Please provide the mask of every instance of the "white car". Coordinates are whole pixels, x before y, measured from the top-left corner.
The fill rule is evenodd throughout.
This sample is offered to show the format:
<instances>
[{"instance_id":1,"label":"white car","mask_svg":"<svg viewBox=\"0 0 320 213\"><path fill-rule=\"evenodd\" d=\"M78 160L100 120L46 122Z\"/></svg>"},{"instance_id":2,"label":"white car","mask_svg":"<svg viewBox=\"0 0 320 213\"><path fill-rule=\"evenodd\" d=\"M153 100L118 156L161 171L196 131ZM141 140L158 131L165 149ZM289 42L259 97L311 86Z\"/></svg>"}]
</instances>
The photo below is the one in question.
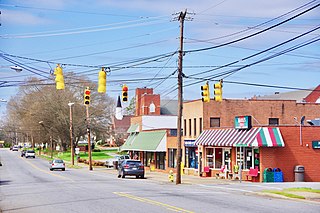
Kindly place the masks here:
<instances>
[{"instance_id":1,"label":"white car","mask_svg":"<svg viewBox=\"0 0 320 213\"><path fill-rule=\"evenodd\" d=\"M62 169L60 170L65 171L65 164L63 160L59 159L56 159L52 160L50 163L49 161L50 166L49 167L50 171L52 171L56 169Z\"/></svg>"},{"instance_id":2,"label":"white car","mask_svg":"<svg viewBox=\"0 0 320 213\"><path fill-rule=\"evenodd\" d=\"M19 147L15 145L12 147L12 151L18 151Z\"/></svg>"},{"instance_id":3,"label":"white car","mask_svg":"<svg viewBox=\"0 0 320 213\"><path fill-rule=\"evenodd\" d=\"M25 157L28 158L30 157L35 158L35 151L33 150L27 150L25 153Z\"/></svg>"}]
</instances>

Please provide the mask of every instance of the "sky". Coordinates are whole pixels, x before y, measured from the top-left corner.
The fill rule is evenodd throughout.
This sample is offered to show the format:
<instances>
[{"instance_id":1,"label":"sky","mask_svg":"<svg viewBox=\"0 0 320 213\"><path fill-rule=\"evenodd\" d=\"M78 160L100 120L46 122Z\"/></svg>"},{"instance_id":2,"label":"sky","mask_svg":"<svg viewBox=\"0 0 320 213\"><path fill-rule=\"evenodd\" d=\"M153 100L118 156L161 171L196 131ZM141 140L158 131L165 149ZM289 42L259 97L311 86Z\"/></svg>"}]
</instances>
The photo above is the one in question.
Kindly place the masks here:
<instances>
[{"instance_id":1,"label":"sky","mask_svg":"<svg viewBox=\"0 0 320 213\"><path fill-rule=\"evenodd\" d=\"M201 99L200 86L209 81L211 97L213 92L213 85L223 78L223 99L250 98L256 95L269 95L278 92L289 92L297 89L309 89L318 86L320 77L320 54L319 35L320 13L319 0L279 0L275 1L237 0L166 0L158 1L136 0L59 0L52 1L44 0L0 0L1 19L0 34L0 100L8 100L17 93L18 85L24 82L27 77L49 78L57 63L62 64L64 73L72 72L78 75L84 75L97 83L100 67L109 67L110 71L107 76L107 95L115 98L121 94L121 85L126 84L129 88L129 99L133 98L136 88L154 88L154 94L160 94L162 99L177 99L177 74L180 31L179 13L187 11L184 24L183 47L183 96L184 100ZM9 67L17 65L24 66L23 72L16 72ZM6 102L0 102L0 111L4 113Z\"/></svg>"}]
</instances>

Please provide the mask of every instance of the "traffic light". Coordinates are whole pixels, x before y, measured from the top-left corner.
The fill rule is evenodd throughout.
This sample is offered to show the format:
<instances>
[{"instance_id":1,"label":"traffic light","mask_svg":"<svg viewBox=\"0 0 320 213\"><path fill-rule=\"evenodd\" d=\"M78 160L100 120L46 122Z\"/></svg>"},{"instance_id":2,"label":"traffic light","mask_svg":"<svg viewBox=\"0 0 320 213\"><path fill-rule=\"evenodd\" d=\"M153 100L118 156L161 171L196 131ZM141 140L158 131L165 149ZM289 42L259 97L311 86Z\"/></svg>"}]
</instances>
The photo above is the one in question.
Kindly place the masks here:
<instances>
[{"instance_id":1,"label":"traffic light","mask_svg":"<svg viewBox=\"0 0 320 213\"><path fill-rule=\"evenodd\" d=\"M56 89L59 90L65 89L64 80L63 74L63 70L60 66L60 64L57 64L57 67L55 68L54 75L57 77L55 78L56 84Z\"/></svg>"},{"instance_id":2,"label":"traffic light","mask_svg":"<svg viewBox=\"0 0 320 213\"><path fill-rule=\"evenodd\" d=\"M208 81L205 85L201 86L202 94L201 92L202 98L202 102L210 102L210 94Z\"/></svg>"},{"instance_id":3,"label":"traffic light","mask_svg":"<svg viewBox=\"0 0 320 213\"><path fill-rule=\"evenodd\" d=\"M90 96L91 92L89 88L90 87L87 87L84 92L84 104L88 106L89 106L90 102Z\"/></svg>"},{"instance_id":4,"label":"traffic light","mask_svg":"<svg viewBox=\"0 0 320 213\"><path fill-rule=\"evenodd\" d=\"M128 100L128 86L124 84L122 87L122 100L123 102L127 102Z\"/></svg>"},{"instance_id":5,"label":"traffic light","mask_svg":"<svg viewBox=\"0 0 320 213\"><path fill-rule=\"evenodd\" d=\"M218 83L214 84L214 100L218 102L222 102L222 89L223 85L221 84L223 84L223 80L220 80Z\"/></svg>"},{"instance_id":6,"label":"traffic light","mask_svg":"<svg viewBox=\"0 0 320 213\"><path fill-rule=\"evenodd\" d=\"M99 70L98 85L98 92L101 93L105 93L106 91L106 73L103 67L100 72Z\"/></svg>"}]
</instances>

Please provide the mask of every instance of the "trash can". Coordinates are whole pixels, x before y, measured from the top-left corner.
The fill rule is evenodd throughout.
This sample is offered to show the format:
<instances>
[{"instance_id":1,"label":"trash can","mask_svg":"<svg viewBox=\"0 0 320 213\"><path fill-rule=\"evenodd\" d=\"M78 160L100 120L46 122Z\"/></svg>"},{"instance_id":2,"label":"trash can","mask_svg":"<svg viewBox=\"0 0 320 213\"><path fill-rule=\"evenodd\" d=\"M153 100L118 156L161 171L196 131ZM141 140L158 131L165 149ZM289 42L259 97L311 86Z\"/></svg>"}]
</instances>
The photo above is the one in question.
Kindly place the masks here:
<instances>
[{"instance_id":1,"label":"trash can","mask_svg":"<svg viewBox=\"0 0 320 213\"><path fill-rule=\"evenodd\" d=\"M296 165L294 169L295 175L295 182L304 182L304 175L305 169L303 165L297 165L297 167Z\"/></svg>"},{"instance_id":2,"label":"trash can","mask_svg":"<svg viewBox=\"0 0 320 213\"><path fill-rule=\"evenodd\" d=\"M264 178L263 182L274 182L274 173L272 169L273 168L265 168L263 174L263 178Z\"/></svg>"},{"instance_id":3,"label":"trash can","mask_svg":"<svg viewBox=\"0 0 320 213\"><path fill-rule=\"evenodd\" d=\"M275 168L273 169L274 177L274 182L283 182L283 173L280 168Z\"/></svg>"}]
</instances>

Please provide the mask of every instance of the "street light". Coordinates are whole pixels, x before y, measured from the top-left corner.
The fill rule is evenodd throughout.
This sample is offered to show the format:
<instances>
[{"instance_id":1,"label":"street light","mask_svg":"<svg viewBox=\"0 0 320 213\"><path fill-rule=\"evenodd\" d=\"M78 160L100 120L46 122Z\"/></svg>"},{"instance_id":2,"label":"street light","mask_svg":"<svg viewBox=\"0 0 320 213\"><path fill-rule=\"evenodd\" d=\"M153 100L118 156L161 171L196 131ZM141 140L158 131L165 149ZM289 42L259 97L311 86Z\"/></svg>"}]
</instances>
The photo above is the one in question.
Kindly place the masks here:
<instances>
[{"instance_id":1,"label":"street light","mask_svg":"<svg viewBox=\"0 0 320 213\"><path fill-rule=\"evenodd\" d=\"M72 131L73 127L72 120L72 106L75 104L73 103L68 102L70 103L68 103L70 115L70 139L71 155L71 161L73 166L74 164L74 154L73 139L73 135Z\"/></svg>"}]
</instances>

